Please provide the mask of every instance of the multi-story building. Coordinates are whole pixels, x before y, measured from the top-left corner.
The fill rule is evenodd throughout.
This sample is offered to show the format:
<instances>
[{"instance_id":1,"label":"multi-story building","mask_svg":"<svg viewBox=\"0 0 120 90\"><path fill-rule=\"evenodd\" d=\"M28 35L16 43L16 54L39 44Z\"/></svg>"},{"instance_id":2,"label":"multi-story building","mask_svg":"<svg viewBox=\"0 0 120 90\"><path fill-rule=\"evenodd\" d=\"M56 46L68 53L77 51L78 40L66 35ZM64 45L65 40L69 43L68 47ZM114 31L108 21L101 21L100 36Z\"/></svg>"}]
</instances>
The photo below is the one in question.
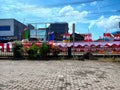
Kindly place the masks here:
<instances>
[{"instance_id":1,"label":"multi-story building","mask_svg":"<svg viewBox=\"0 0 120 90\"><path fill-rule=\"evenodd\" d=\"M4 42L16 40L22 40L22 33L23 31L27 26L20 22L14 19L0 19L0 42Z\"/></svg>"}]
</instances>

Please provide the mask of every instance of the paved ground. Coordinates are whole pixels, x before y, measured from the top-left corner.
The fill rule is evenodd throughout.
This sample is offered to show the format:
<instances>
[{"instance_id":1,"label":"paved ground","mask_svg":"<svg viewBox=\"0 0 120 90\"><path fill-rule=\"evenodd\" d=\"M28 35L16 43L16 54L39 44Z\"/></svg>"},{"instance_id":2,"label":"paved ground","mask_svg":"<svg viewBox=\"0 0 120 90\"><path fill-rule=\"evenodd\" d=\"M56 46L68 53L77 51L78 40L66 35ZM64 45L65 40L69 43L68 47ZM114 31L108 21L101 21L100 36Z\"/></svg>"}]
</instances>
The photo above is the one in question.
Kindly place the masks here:
<instances>
[{"instance_id":1,"label":"paved ground","mask_svg":"<svg viewBox=\"0 0 120 90\"><path fill-rule=\"evenodd\" d=\"M106 62L90 61L75 61L69 60L71 61L66 60L58 61L26 61L28 60L20 61L16 61L0 60L0 90L120 90L120 64L115 64Z\"/></svg>"}]
</instances>

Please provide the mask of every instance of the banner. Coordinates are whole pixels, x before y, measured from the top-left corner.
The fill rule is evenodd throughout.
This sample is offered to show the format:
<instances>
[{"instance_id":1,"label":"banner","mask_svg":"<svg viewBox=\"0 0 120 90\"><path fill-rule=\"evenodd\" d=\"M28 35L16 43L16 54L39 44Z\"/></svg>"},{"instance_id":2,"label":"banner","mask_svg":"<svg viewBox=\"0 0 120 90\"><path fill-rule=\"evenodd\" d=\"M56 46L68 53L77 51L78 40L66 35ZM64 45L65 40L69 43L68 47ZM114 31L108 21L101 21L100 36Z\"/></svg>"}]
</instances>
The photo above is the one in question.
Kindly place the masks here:
<instances>
[{"instance_id":1,"label":"banner","mask_svg":"<svg viewBox=\"0 0 120 90\"><path fill-rule=\"evenodd\" d=\"M92 34L90 33L86 34L85 33L84 40L86 42L91 42L92 40Z\"/></svg>"},{"instance_id":2,"label":"banner","mask_svg":"<svg viewBox=\"0 0 120 90\"><path fill-rule=\"evenodd\" d=\"M54 32L53 31L48 33L49 34L48 41L54 41Z\"/></svg>"}]
</instances>

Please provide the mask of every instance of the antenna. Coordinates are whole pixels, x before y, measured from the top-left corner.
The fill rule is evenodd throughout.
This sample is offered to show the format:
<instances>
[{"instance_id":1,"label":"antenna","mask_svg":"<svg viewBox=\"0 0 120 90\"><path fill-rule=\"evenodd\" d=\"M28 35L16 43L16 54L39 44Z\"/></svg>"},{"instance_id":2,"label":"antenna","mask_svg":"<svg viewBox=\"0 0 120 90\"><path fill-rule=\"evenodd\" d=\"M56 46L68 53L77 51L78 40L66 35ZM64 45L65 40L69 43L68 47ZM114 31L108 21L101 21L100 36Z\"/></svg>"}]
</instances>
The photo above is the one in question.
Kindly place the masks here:
<instances>
[{"instance_id":1,"label":"antenna","mask_svg":"<svg viewBox=\"0 0 120 90\"><path fill-rule=\"evenodd\" d=\"M88 29L88 33L90 33L89 27Z\"/></svg>"},{"instance_id":2,"label":"antenna","mask_svg":"<svg viewBox=\"0 0 120 90\"><path fill-rule=\"evenodd\" d=\"M25 24L25 17L23 20L23 24Z\"/></svg>"}]
</instances>

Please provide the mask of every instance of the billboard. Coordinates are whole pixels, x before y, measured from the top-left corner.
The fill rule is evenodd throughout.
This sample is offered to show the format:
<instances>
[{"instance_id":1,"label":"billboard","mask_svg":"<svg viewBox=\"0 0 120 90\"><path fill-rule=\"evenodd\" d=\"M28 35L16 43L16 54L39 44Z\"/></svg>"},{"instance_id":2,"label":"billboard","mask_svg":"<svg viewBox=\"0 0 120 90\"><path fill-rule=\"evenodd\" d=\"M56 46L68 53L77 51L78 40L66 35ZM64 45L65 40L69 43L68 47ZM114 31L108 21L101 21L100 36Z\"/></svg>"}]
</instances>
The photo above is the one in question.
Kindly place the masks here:
<instances>
[{"instance_id":1,"label":"billboard","mask_svg":"<svg viewBox=\"0 0 120 90\"><path fill-rule=\"evenodd\" d=\"M44 30L37 30L33 29L31 30L30 31L30 38L37 38L44 39L46 34L46 31Z\"/></svg>"}]
</instances>

